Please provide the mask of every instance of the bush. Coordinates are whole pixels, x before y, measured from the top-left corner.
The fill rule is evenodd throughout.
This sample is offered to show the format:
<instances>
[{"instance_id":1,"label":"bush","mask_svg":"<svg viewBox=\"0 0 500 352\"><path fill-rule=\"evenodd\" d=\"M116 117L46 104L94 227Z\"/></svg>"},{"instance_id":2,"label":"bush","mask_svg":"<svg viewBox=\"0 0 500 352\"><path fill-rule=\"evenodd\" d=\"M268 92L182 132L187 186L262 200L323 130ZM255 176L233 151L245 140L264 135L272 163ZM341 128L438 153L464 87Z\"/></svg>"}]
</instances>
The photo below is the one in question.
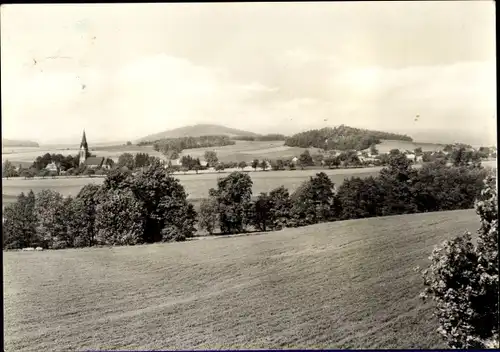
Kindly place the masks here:
<instances>
[{"instance_id":1,"label":"bush","mask_svg":"<svg viewBox=\"0 0 500 352\"><path fill-rule=\"evenodd\" d=\"M499 312L498 301L499 294L498 267L498 202L496 189L492 184L492 178L485 180L485 188L480 196L485 200L481 200L476 203L476 210L481 220L481 226L478 232L479 236L476 247L472 242L471 236L468 232L435 248L432 254L430 267L422 272L426 288L420 296L424 299L431 297L436 303L435 314L439 321L438 331L443 337L451 348L470 349L486 348L494 344L498 349L498 316Z\"/></svg>"}]
</instances>

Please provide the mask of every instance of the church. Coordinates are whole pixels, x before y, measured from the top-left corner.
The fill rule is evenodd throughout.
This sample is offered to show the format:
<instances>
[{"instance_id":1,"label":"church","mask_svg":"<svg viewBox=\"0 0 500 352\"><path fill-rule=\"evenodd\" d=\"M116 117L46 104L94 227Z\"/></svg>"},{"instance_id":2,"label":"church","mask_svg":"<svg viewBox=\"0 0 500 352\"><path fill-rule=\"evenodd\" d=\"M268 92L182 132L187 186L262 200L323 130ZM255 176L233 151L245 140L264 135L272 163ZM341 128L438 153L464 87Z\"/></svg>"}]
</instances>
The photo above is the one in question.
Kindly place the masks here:
<instances>
[{"instance_id":1,"label":"church","mask_svg":"<svg viewBox=\"0 0 500 352\"><path fill-rule=\"evenodd\" d=\"M79 165L84 166L91 169L95 169L99 168L110 169L113 162L110 158L91 156L89 150L85 130L84 130L80 146L79 157Z\"/></svg>"}]
</instances>

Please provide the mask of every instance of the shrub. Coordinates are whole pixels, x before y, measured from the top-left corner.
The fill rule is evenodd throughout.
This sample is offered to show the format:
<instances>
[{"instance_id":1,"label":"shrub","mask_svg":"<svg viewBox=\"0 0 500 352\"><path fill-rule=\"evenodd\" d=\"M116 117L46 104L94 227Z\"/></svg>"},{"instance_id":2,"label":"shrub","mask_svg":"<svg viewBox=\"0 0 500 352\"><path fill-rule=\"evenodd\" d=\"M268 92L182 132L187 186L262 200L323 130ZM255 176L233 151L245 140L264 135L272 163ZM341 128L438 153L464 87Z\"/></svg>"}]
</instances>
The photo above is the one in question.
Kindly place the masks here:
<instances>
[{"instance_id":1,"label":"shrub","mask_svg":"<svg viewBox=\"0 0 500 352\"><path fill-rule=\"evenodd\" d=\"M476 247L473 243L469 232L452 240L446 241L440 246L435 248L430 258L431 266L422 272L426 288L420 296L425 299L431 297L436 303L435 314L439 321L438 331L452 348L468 349L475 348L486 348L494 344L498 349L498 316L499 312L498 301L499 294L498 287L498 202L496 189L492 184L492 178L485 180L485 188L482 193L481 198L476 204L476 210L481 220L481 226L478 232L479 236Z\"/></svg>"}]
</instances>

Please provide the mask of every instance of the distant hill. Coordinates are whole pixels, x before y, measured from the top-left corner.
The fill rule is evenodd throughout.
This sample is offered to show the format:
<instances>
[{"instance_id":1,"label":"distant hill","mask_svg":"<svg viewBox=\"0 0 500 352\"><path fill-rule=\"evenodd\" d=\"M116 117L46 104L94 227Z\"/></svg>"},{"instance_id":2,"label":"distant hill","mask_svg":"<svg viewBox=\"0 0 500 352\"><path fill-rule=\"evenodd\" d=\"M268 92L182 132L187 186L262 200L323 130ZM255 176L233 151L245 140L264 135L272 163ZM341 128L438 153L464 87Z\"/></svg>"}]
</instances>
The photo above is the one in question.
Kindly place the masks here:
<instances>
[{"instance_id":1,"label":"distant hill","mask_svg":"<svg viewBox=\"0 0 500 352\"><path fill-rule=\"evenodd\" d=\"M295 134L285 140L285 145L293 147L298 147L307 148L312 147L328 149L347 150L362 150L367 148L374 144L380 144L382 139L391 140L396 140L412 142L412 138L406 135L365 129L355 128L343 125L332 128L328 127L326 128L311 130Z\"/></svg>"},{"instance_id":2,"label":"distant hill","mask_svg":"<svg viewBox=\"0 0 500 352\"><path fill-rule=\"evenodd\" d=\"M187 126L157 133L146 136L139 139L136 142L156 141L161 139L168 138L194 137L207 136L222 136L222 135L231 137L238 136L258 136L257 134L252 132L235 129L220 125L212 124L196 124L198 125Z\"/></svg>"},{"instance_id":3,"label":"distant hill","mask_svg":"<svg viewBox=\"0 0 500 352\"><path fill-rule=\"evenodd\" d=\"M2 147L39 147L39 144L35 142L31 141L17 140L6 139L2 138Z\"/></svg>"}]
</instances>

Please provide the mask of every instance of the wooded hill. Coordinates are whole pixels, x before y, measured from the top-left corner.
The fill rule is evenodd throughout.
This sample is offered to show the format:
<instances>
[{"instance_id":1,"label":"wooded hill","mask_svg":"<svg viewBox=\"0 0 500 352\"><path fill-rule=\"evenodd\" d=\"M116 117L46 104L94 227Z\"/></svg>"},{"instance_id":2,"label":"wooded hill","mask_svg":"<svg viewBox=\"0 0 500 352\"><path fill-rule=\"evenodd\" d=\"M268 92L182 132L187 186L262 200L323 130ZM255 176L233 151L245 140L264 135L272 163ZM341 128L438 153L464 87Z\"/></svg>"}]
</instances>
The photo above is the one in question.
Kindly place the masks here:
<instances>
[{"instance_id":1,"label":"wooded hill","mask_svg":"<svg viewBox=\"0 0 500 352\"><path fill-rule=\"evenodd\" d=\"M382 139L393 140L399 140L413 142L412 138L406 135L372 130L355 128L343 125L337 127L317 129L307 131L296 134L285 139L285 145L293 147L297 147L308 148L312 147L321 148L328 150L336 149L337 150L362 150L370 147L371 145L380 143Z\"/></svg>"}]
</instances>

